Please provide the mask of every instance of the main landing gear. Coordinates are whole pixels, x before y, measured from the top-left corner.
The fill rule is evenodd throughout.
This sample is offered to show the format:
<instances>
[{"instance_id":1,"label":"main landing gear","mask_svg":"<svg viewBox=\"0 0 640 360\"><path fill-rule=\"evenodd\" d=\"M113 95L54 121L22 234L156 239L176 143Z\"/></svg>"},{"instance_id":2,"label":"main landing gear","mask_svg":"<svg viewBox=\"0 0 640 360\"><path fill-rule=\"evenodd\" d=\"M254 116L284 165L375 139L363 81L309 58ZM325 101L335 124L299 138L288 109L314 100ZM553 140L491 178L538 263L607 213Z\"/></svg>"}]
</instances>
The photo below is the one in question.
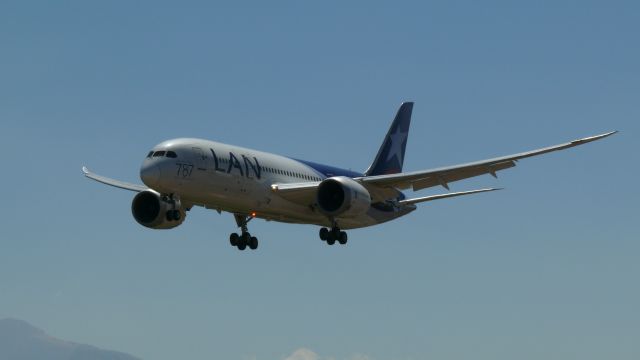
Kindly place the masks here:
<instances>
[{"instance_id":1,"label":"main landing gear","mask_svg":"<svg viewBox=\"0 0 640 360\"><path fill-rule=\"evenodd\" d=\"M319 232L320 239L324 241L329 245L334 245L337 240L341 245L346 245L348 238L346 231L341 231L338 227L334 225L331 229L321 228Z\"/></svg>"},{"instance_id":2,"label":"main landing gear","mask_svg":"<svg viewBox=\"0 0 640 360\"><path fill-rule=\"evenodd\" d=\"M247 224L254 217L235 214L234 213L234 217L238 226L242 231L240 235L236 233L232 233L230 236L230 245L237 247L240 251L244 250L248 247L252 250L258 249L258 239L252 236L248 231Z\"/></svg>"}]
</instances>

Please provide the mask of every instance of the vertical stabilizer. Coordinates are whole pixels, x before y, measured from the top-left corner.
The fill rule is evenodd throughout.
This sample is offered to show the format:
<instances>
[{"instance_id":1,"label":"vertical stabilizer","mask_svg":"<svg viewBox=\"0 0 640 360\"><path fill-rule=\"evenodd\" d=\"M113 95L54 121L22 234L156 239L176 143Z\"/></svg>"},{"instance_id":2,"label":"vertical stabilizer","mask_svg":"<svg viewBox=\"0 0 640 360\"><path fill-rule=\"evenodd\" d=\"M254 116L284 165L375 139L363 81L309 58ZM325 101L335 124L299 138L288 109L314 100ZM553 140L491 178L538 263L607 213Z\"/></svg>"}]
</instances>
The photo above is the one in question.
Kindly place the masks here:
<instances>
[{"instance_id":1,"label":"vertical stabilizer","mask_svg":"<svg viewBox=\"0 0 640 360\"><path fill-rule=\"evenodd\" d=\"M387 133L375 159L365 173L365 176L370 176L379 175L400 173L402 170L409 130L413 105L413 102L404 102L401 105Z\"/></svg>"}]
</instances>

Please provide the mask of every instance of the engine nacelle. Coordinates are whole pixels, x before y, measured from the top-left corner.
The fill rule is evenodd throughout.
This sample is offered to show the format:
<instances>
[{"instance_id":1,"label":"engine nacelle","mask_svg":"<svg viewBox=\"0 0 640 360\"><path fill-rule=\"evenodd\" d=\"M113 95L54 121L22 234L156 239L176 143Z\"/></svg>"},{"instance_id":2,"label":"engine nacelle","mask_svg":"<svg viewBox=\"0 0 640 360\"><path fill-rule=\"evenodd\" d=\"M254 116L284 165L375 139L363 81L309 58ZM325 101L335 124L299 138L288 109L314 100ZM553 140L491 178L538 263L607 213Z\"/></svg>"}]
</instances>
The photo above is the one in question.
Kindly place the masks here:
<instances>
[{"instance_id":1,"label":"engine nacelle","mask_svg":"<svg viewBox=\"0 0 640 360\"><path fill-rule=\"evenodd\" d=\"M181 224L184 220L186 216L185 210L181 208L179 200L171 199L164 197L160 194L151 190L146 190L137 194L132 201L132 215L139 224L149 228L158 229L168 229L173 228Z\"/></svg>"},{"instance_id":2,"label":"engine nacelle","mask_svg":"<svg viewBox=\"0 0 640 360\"><path fill-rule=\"evenodd\" d=\"M320 210L325 214L334 217L340 216L343 217L354 217L365 213L370 208L371 202L371 198L369 192L359 183L347 177L342 176L338 176L323 180L318 187L317 196L317 203Z\"/></svg>"}]
</instances>

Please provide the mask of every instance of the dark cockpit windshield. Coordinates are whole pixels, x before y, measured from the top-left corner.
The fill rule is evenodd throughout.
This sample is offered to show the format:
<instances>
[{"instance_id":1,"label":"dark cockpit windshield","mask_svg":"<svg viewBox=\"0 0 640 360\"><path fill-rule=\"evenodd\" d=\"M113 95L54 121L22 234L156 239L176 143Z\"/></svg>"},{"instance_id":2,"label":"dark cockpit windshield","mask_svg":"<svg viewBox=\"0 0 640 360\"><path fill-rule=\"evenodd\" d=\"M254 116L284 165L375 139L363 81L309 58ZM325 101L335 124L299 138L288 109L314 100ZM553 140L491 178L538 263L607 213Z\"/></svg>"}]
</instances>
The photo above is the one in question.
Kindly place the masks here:
<instances>
[{"instance_id":1,"label":"dark cockpit windshield","mask_svg":"<svg viewBox=\"0 0 640 360\"><path fill-rule=\"evenodd\" d=\"M147 158L156 157L160 157L177 158L177 154L173 151L168 151L161 150L157 151L150 151L147 156Z\"/></svg>"}]
</instances>

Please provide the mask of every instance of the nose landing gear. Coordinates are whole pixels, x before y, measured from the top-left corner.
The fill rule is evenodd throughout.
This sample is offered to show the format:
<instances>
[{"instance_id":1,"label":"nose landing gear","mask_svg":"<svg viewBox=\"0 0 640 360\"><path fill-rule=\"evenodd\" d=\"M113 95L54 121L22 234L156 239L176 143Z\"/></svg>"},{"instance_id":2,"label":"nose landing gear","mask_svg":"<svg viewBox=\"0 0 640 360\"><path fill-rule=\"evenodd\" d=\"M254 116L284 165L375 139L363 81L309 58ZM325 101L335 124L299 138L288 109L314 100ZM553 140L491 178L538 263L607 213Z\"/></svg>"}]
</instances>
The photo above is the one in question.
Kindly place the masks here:
<instances>
[{"instance_id":1,"label":"nose landing gear","mask_svg":"<svg viewBox=\"0 0 640 360\"><path fill-rule=\"evenodd\" d=\"M244 250L248 247L252 250L258 249L258 239L250 234L248 231L247 224L254 217L235 214L234 213L234 217L239 228L241 228L241 234L233 233L230 236L230 245L237 247L240 251Z\"/></svg>"}]
</instances>

